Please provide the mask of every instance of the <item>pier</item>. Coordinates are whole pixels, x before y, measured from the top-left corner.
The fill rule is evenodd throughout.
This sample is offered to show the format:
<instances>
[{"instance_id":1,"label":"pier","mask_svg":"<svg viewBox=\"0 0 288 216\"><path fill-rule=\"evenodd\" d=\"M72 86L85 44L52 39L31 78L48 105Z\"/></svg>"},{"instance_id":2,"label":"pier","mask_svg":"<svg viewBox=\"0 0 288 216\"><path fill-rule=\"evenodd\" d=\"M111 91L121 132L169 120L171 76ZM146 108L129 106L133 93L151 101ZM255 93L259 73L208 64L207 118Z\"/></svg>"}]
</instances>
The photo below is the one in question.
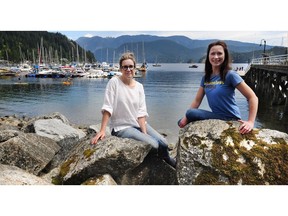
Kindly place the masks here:
<instances>
[{"instance_id":1,"label":"pier","mask_svg":"<svg viewBox=\"0 0 288 216\"><path fill-rule=\"evenodd\" d=\"M288 85L288 55L279 55L277 56L265 56L262 58L257 58L252 60L245 70L241 75L245 81L254 91L258 97L259 101L268 103L271 105L281 105L286 106L284 110L288 111L288 101L287 97Z\"/></svg>"}]
</instances>

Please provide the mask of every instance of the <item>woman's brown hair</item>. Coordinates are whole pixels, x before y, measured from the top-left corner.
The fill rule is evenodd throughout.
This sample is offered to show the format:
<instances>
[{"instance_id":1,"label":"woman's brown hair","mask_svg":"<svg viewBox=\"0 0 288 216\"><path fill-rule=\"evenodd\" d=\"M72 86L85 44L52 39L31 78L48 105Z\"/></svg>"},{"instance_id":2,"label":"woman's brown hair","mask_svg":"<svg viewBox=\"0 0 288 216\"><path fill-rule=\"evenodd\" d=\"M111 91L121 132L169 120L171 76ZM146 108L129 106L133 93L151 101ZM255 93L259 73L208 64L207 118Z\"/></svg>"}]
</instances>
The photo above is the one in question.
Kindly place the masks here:
<instances>
[{"instance_id":1,"label":"woman's brown hair","mask_svg":"<svg viewBox=\"0 0 288 216\"><path fill-rule=\"evenodd\" d=\"M225 81L225 78L228 71L231 70L231 58L228 50L227 45L224 41L217 41L212 43L211 43L208 45L206 58L205 65L205 81L209 81L212 73L212 66L209 60L209 54L212 47L218 45L223 47L225 55L225 59L220 68L220 77L222 81Z\"/></svg>"}]
</instances>

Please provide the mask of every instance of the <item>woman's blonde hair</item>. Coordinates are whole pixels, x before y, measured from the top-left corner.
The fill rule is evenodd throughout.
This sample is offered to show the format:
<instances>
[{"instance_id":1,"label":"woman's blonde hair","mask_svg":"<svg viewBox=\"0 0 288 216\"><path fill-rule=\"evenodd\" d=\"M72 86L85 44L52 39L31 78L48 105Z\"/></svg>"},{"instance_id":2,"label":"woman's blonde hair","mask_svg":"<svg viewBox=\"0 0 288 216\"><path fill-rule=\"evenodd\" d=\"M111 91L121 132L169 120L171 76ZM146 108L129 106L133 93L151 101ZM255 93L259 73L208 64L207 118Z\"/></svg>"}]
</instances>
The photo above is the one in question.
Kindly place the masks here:
<instances>
[{"instance_id":1,"label":"woman's blonde hair","mask_svg":"<svg viewBox=\"0 0 288 216\"><path fill-rule=\"evenodd\" d=\"M134 64L134 69L136 66L136 62L135 57L133 52L125 52L125 54L124 52L120 58L119 62L119 66L121 69L122 65L122 62L125 60L130 59L132 60Z\"/></svg>"}]
</instances>

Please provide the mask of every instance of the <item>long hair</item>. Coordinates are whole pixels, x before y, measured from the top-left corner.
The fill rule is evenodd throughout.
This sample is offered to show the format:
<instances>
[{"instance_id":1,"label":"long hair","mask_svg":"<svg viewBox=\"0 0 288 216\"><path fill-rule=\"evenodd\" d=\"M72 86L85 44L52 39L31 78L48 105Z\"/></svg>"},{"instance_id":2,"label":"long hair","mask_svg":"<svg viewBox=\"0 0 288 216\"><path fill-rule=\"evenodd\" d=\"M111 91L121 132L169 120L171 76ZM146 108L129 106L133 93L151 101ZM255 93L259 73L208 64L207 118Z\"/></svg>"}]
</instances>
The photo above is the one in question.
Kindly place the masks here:
<instances>
[{"instance_id":1,"label":"long hair","mask_svg":"<svg viewBox=\"0 0 288 216\"><path fill-rule=\"evenodd\" d=\"M228 71L231 70L231 58L228 50L227 45L224 41L219 41L221 40L214 42L209 44L207 49L207 53L205 63L205 81L209 81L212 73L212 66L209 60L209 54L212 47L218 45L223 47L225 55L224 61L220 67L220 77L222 81L225 81L225 78Z\"/></svg>"}]
</instances>

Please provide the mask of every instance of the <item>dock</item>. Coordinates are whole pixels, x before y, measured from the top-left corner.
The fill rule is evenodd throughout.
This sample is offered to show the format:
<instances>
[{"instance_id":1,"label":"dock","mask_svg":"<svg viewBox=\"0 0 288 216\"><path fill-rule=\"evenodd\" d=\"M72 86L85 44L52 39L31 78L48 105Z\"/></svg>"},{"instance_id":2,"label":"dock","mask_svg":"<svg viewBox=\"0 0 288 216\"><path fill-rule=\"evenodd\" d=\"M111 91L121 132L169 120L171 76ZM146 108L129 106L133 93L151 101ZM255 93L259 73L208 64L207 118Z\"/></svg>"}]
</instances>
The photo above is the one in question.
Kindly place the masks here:
<instances>
[{"instance_id":1,"label":"dock","mask_svg":"<svg viewBox=\"0 0 288 216\"><path fill-rule=\"evenodd\" d=\"M266 101L272 105L281 105L285 106L285 110L288 111L288 55L266 56L262 58L253 59L246 69L242 72L242 76L246 83L253 89L257 96L258 96L259 100Z\"/></svg>"}]
</instances>

